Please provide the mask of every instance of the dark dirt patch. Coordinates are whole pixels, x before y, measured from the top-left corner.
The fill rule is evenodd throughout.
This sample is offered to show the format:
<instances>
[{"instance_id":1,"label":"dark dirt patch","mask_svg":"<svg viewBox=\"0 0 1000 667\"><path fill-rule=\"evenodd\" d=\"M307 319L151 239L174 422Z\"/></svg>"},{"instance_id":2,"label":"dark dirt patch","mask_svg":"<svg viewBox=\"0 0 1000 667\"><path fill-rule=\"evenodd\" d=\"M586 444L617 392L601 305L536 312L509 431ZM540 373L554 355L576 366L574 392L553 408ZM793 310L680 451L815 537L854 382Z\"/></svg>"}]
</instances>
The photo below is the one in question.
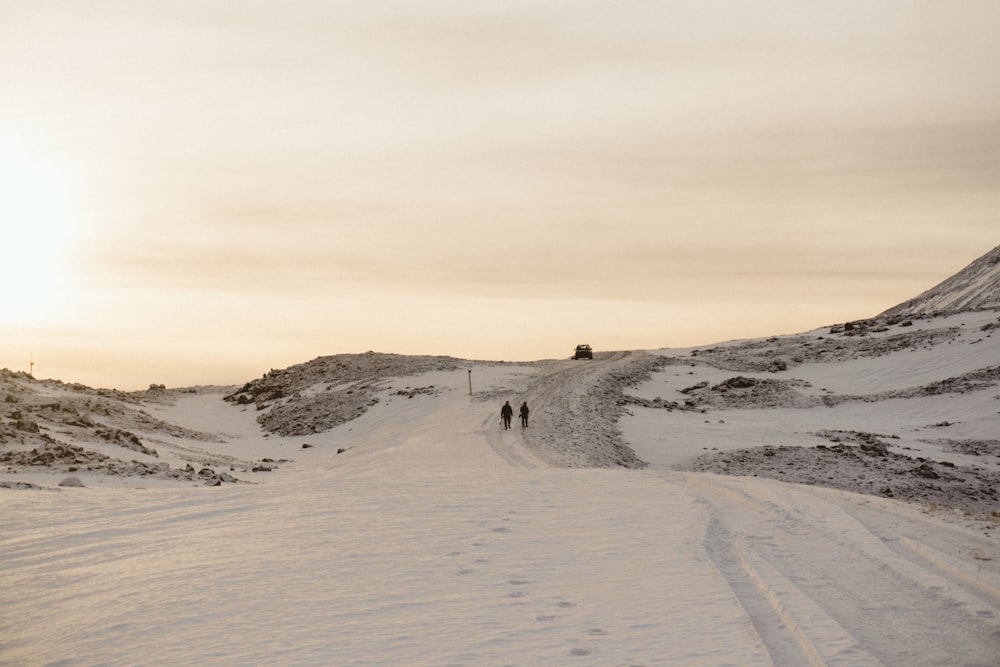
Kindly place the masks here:
<instances>
[{"instance_id":1,"label":"dark dirt patch","mask_svg":"<svg viewBox=\"0 0 1000 667\"><path fill-rule=\"evenodd\" d=\"M971 439L965 440L943 439L937 440L924 440L930 444L934 444L941 447L947 451L969 455L996 458L1000 458L1000 440L977 440Z\"/></svg>"},{"instance_id":2,"label":"dark dirt patch","mask_svg":"<svg viewBox=\"0 0 1000 667\"><path fill-rule=\"evenodd\" d=\"M879 437L873 435L869 441L859 445L838 444L833 446L801 447L766 447L705 454L678 468L682 470L744 476L763 477L787 482L815 485L872 495L957 508L976 514L989 515L1000 510L1000 472L993 472L970 466L960 466L897 454L889 451ZM858 434L858 438L865 439L866 435Z\"/></svg>"}]
</instances>

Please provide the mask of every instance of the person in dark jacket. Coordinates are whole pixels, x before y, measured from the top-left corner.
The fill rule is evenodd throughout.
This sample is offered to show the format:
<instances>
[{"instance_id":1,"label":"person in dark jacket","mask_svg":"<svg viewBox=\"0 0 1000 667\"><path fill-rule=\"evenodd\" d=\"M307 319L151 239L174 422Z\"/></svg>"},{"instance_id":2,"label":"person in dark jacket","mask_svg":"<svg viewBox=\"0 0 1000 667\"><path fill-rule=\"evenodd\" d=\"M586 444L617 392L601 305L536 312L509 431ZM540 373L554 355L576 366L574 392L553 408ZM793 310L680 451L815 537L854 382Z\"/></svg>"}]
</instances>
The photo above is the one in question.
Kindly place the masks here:
<instances>
[{"instance_id":1,"label":"person in dark jacket","mask_svg":"<svg viewBox=\"0 0 1000 667\"><path fill-rule=\"evenodd\" d=\"M513 409L510 405L508 400L501 409L501 418L505 429L509 429L513 413Z\"/></svg>"},{"instance_id":2,"label":"person in dark jacket","mask_svg":"<svg viewBox=\"0 0 1000 667\"><path fill-rule=\"evenodd\" d=\"M519 410L519 414L523 428L528 426L528 421L529 409L526 403L527 402L523 402Z\"/></svg>"}]
</instances>

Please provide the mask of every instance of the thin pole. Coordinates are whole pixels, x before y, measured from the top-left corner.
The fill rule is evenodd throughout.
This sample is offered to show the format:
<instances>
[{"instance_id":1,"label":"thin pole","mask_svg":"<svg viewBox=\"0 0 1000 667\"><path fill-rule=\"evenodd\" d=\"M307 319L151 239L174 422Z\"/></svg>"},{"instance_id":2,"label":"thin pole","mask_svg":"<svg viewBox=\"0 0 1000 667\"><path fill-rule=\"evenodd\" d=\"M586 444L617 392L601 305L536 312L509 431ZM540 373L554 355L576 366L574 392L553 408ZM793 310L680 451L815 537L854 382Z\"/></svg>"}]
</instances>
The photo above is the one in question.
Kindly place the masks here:
<instances>
[{"instance_id":1,"label":"thin pole","mask_svg":"<svg viewBox=\"0 0 1000 667\"><path fill-rule=\"evenodd\" d=\"M469 394L472 395L472 383L471 378L472 370L468 368L469 388Z\"/></svg>"}]
</instances>

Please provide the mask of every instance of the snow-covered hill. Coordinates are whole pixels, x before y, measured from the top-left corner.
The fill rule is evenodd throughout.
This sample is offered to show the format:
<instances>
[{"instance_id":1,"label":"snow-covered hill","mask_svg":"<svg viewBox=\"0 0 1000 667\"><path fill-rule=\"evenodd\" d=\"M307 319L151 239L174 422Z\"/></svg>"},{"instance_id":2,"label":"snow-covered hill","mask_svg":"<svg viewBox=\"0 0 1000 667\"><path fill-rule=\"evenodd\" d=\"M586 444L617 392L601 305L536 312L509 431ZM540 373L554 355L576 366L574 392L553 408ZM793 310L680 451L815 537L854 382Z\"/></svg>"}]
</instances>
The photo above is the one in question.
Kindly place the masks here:
<instances>
[{"instance_id":1,"label":"snow-covered hill","mask_svg":"<svg viewBox=\"0 0 1000 667\"><path fill-rule=\"evenodd\" d=\"M883 318L899 318L987 309L1000 309L1000 245L976 260L959 272L919 295L882 313Z\"/></svg>"}]
</instances>

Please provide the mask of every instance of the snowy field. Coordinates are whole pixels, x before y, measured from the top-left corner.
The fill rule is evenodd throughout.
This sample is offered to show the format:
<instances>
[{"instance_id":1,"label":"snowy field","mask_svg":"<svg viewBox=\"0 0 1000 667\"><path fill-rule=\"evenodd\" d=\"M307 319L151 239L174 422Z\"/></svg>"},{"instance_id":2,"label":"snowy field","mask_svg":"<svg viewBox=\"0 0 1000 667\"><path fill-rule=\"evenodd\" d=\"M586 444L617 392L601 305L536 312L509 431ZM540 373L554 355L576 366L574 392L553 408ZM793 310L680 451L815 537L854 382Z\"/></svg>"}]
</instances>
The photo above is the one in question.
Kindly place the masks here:
<instances>
[{"instance_id":1,"label":"snowy field","mask_svg":"<svg viewBox=\"0 0 1000 667\"><path fill-rule=\"evenodd\" d=\"M598 354L594 361L555 360L521 365L374 354L330 357L269 374L240 388L159 389L127 394L4 374L0 446L0 665L906 665L994 667L1000 663L1000 483L1000 338L996 313L985 312L856 332L819 331L693 350ZM529 428L501 429L498 410L505 400L532 407Z\"/></svg>"}]
</instances>

